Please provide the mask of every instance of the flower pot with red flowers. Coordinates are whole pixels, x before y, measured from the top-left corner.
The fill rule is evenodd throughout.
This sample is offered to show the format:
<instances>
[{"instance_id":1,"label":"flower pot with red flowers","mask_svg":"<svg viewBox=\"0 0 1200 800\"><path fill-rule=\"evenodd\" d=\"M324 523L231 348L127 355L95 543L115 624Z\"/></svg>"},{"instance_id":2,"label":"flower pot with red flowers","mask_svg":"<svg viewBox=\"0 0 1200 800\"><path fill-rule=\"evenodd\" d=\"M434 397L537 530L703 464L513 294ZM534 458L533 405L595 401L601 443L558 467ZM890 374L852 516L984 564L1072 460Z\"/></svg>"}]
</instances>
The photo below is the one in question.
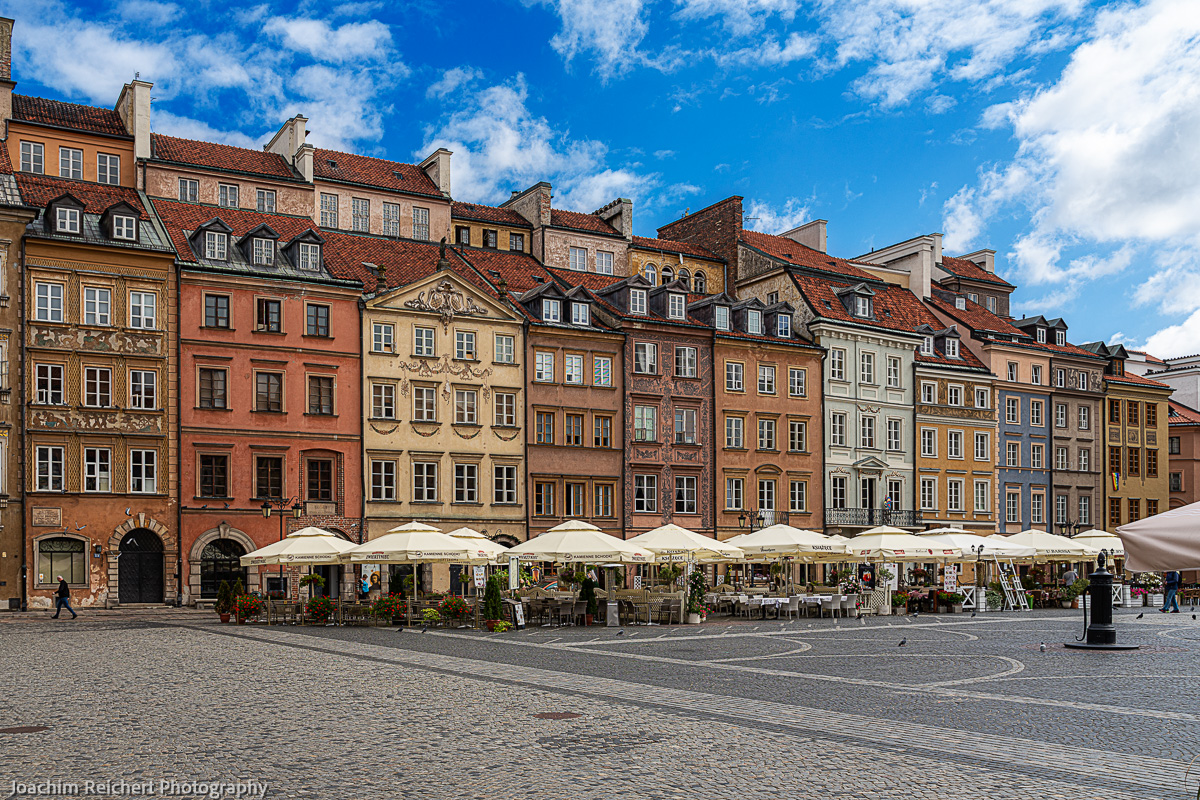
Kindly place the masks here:
<instances>
[{"instance_id":1,"label":"flower pot with red flowers","mask_svg":"<svg viewBox=\"0 0 1200 800\"><path fill-rule=\"evenodd\" d=\"M306 611L315 624L326 624L329 619L333 616L335 608L333 601L329 598L324 596L317 596L309 599L305 605Z\"/></svg>"},{"instance_id":2,"label":"flower pot with red flowers","mask_svg":"<svg viewBox=\"0 0 1200 800\"><path fill-rule=\"evenodd\" d=\"M470 613L470 605L461 597L452 595L444 598L438 605L438 610L442 617L459 622Z\"/></svg>"},{"instance_id":3,"label":"flower pot with red flowers","mask_svg":"<svg viewBox=\"0 0 1200 800\"><path fill-rule=\"evenodd\" d=\"M407 599L397 594L393 594L377 599L372 606L372 614L378 619L387 621L393 624L403 624L407 609Z\"/></svg>"},{"instance_id":4,"label":"flower pot with red flowers","mask_svg":"<svg viewBox=\"0 0 1200 800\"><path fill-rule=\"evenodd\" d=\"M257 616L261 614L263 609L263 602L258 598L249 594L242 594L237 597L235 601L234 608L238 624L244 624L249 619Z\"/></svg>"}]
</instances>

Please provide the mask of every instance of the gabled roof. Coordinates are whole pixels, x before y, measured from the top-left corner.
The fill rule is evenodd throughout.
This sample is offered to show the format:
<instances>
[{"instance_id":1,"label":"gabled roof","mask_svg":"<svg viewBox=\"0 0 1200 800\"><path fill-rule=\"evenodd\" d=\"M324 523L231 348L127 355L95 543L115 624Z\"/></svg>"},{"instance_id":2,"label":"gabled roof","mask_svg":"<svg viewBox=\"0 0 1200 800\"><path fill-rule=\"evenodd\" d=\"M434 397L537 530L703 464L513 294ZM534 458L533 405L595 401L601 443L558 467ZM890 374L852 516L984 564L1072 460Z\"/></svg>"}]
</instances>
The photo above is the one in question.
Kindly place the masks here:
<instances>
[{"instance_id":1,"label":"gabled roof","mask_svg":"<svg viewBox=\"0 0 1200 800\"><path fill-rule=\"evenodd\" d=\"M1172 389L1168 384L1163 383L1132 373L1127 372L1122 375L1105 375L1103 380L1107 383L1112 383L1139 386L1147 388Z\"/></svg>"},{"instance_id":2,"label":"gabled roof","mask_svg":"<svg viewBox=\"0 0 1200 800\"><path fill-rule=\"evenodd\" d=\"M1015 288L1008 282L989 272L970 260L943 255L941 265L943 269L962 279L995 284L1010 288Z\"/></svg>"},{"instance_id":3,"label":"gabled roof","mask_svg":"<svg viewBox=\"0 0 1200 800\"><path fill-rule=\"evenodd\" d=\"M1046 343L1038 343L1032 334L1002 319L988 311L984 307L965 298L960 297L965 306L962 310L936 296L927 301L936 308L961 323L970 330L986 334L990 333L1005 337L1015 337L1015 344L1022 347L1040 350L1053 354L1101 360L1105 359L1070 343L1060 346L1054 343L1051 336ZM1034 321L1039 319L1050 328L1050 323L1039 317L1024 320L1028 328L1033 326ZM1053 321L1062 323L1061 318Z\"/></svg>"},{"instance_id":4,"label":"gabled roof","mask_svg":"<svg viewBox=\"0 0 1200 800\"><path fill-rule=\"evenodd\" d=\"M493 223L510 227L518 227L531 229L532 225L522 216L512 209L455 201L451 205L451 213L452 219L456 219Z\"/></svg>"},{"instance_id":5,"label":"gabled roof","mask_svg":"<svg viewBox=\"0 0 1200 800\"><path fill-rule=\"evenodd\" d=\"M15 177L23 200L27 205L44 208L51 202L65 194L69 194L83 204L85 213L100 215L117 203L126 202L135 210L141 219L147 218L147 214L136 189L112 185L92 183L18 172Z\"/></svg>"},{"instance_id":6,"label":"gabled roof","mask_svg":"<svg viewBox=\"0 0 1200 800\"><path fill-rule=\"evenodd\" d=\"M623 279L617 276L578 271L568 269L544 267L546 273L564 285L571 286L583 286L593 291L600 291L621 282ZM654 288L647 285L647 289Z\"/></svg>"},{"instance_id":7,"label":"gabled roof","mask_svg":"<svg viewBox=\"0 0 1200 800\"><path fill-rule=\"evenodd\" d=\"M345 182L395 191L439 198L445 197L425 172L417 165L317 148L314 152L313 171L315 179Z\"/></svg>"},{"instance_id":8,"label":"gabled roof","mask_svg":"<svg viewBox=\"0 0 1200 800\"><path fill-rule=\"evenodd\" d=\"M13 94L12 99L12 109L13 119L22 121L68 129L131 138L118 113L111 109L94 107L43 98Z\"/></svg>"},{"instance_id":9,"label":"gabled roof","mask_svg":"<svg viewBox=\"0 0 1200 800\"><path fill-rule=\"evenodd\" d=\"M296 181L301 179L282 157L274 153L222 144L173 137L160 134L152 134L152 159L171 163L188 165L220 171L236 172L279 179Z\"/></svg>"},{"instance_id":10,"label":"gabled roof","mask_svg":"<svg viewBox=\"0 0 1200 800\"><path fill-rule=\"evenodd\" d=\"M861 266L844 259L834 257L809 247L786 237L766 234L743 229L740 234L740 242L773 257L803 268L830 274L856 278L875 282L880 280Z\"/></svg>"},{"instance_id":11,"label":"gabled roof","mask_svg":"<svg viewBox=\"0 0 1200 800\"><path fill-rule=\"evenodd\" d=\"M1200 412L1174 400L1168 400L1169 406L1168 425L1200 425Z\"/></svg>"},{"instance_id":12,"label":"gabled roof","mask_svg":"<svg viewBox=\"0 0 1200 800\"><path fill-rule=\"evenodd\" d=\"M610 225L594 215L551 208L550 226L577 230L590 233L622 238L621 234Z\"/></svg>"},{"instance_id":13,"label":"gabled roof","mask_svg":"<svg viewBox=\"0 0 1200 800\"><path fill-rule=\"evenodd\" d=\"M217 219L229 228L234 239L241 239L248 233L267 223L286 242L306 231L315 229L315 224L310 218L265 214L250 210L226 208L161 199L156 199L154 206L176 248L178 262L200 263L200 257L193 251L187 232L194 232Z\"/></svg>"},{"instance_id":14,"label":"gabled roof","mask_svg":"<svg viewBox=\"0 0 1200 800\"><path fill-rule=\"evenodd\" d=\"M724 260L705 248L691 243L667 239L632 236L632 246L639 249L644 249L685 255L724 263Z\"/></svg>"}]
</instances>

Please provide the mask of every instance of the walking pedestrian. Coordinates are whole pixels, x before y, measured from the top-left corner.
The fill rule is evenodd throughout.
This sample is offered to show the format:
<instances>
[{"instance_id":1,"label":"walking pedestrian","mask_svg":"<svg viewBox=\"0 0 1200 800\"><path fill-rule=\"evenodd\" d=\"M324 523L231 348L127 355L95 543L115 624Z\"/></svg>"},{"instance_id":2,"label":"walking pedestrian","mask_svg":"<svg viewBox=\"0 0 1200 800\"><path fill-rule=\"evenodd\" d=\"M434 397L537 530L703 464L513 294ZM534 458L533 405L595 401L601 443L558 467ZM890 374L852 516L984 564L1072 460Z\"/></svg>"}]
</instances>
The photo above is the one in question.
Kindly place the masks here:
<instances>
[{"instance_id":1,"label":"walking pedestrian","mask_svg":"<svg viewBox=\"0 0 1200 800\"><path fill-rule=\"evenodd\" d=\"M1072 565L1062 576L1062 581L1064 585L1069 586L1075 582L1079 578L1079 574Z\"/></svg>"},{"instance_id":2,"label":"walking pedestrian","mask_svg":"<svg viewBox=\"0 0 1200 800\"><path fill-rule=\"evenodd\" d=\"M1176 595L1182 583L1182 577L1180 571L1169 571L1164 576L1165 599L1163 608L1159 611L1163 613L1179 613L1179 609Z\"/></svg>"},{"instance_id":3,"label":"walking pedestrian","mask_svg":"<svg viewBox=\"0 0 1200 800\"><path fill-rule=\"evenodd\" d=\"M78 616L69 604L70 590L68 584L61 575L57 577L59 584L56 594L56 612L53 618L57 619L63 608L71 612L73 620Z\"/></svg>"}]
</instances>

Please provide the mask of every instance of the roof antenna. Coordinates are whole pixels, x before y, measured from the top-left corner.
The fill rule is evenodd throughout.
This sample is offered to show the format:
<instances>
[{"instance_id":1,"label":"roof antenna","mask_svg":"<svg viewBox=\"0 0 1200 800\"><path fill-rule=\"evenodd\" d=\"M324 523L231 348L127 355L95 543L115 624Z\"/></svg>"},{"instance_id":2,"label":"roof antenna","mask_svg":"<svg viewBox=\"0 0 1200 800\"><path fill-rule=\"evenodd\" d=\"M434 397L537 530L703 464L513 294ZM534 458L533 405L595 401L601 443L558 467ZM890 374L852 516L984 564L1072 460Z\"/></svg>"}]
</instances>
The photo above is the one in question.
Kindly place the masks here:
<instances>
[{"instance_id":1,"label":"roof antenna","mask_svg":"<svg viewBox=\"0 0 1200 800\"><path fill-rule=\"evenodd\" d=\"M135 71L135 80L141 79L140 78L140 71Z\"/></svg>"}]
</instances>

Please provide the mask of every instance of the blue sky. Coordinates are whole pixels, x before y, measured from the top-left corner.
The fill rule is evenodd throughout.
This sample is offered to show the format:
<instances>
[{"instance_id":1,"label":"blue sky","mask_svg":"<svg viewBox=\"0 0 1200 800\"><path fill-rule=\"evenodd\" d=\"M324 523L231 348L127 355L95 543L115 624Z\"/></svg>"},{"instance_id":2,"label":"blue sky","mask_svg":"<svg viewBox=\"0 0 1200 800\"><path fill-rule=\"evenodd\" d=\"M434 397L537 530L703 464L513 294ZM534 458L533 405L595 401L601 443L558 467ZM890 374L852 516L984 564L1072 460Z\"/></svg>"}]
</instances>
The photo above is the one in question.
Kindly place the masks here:
<instances>
[{"instance_id":1,"label":"blue sky","mask_svg":"<svg viewBox=\"0 0 1200 800\"><path fill-rule=\"evenodd\" d=\"M438 145L452 148L455 198L494 203L540 179L553 182L558 206L590 211L619 195L634 198L636 232L652 236L656 226L734 193L746 197L747 226L776 233L813 218L828 219L830 252L847 257L931 231L943 232L949 254L993 247L1001 274L1017 285L1015 312L1065 316L1074 342L1115 339L1169 356L1200 352L1200 3L1190 0L1096 3L1074 0L553 0L542 2L372 2L226 5L135 0L89 3L30 0L0 5L15 20L14 73L20 92L110 106L135 71L154 83L154 128L160 132L258 147L291 114L304 113L316 144L415 161Z\"/></svg>"}]
</instances>

